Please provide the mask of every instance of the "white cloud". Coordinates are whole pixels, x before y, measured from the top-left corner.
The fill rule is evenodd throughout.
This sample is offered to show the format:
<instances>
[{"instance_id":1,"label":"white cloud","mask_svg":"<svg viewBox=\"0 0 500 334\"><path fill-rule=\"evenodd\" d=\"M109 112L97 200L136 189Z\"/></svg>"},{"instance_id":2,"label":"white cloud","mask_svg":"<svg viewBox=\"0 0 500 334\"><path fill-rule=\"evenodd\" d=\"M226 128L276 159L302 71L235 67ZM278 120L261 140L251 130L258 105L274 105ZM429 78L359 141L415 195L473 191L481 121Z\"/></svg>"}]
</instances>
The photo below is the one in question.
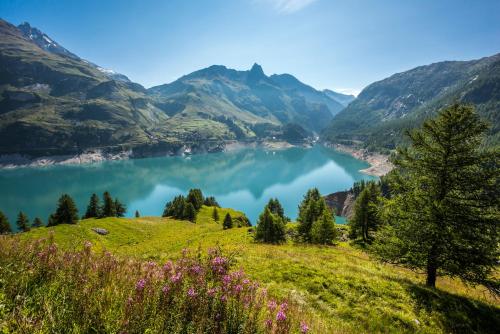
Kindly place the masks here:
<instances>
[{"instance_id":1,"label":"white cloud","mask_svg":"<svg viewBox=\"0 0 500 334\"><path fill-rule=\"evenodd\" d=\"M361 91L360 89L350 88L334 88L336 89L332 89L336 92L343 93L341 94L353 95L357 97Z\"/></svg>"},{"instance_id":2,"label":"white cloud","mask_svg":"<svg viewBox=\"0 0 500 334\"><path fill-rule=\"evenodd\" d=\"M276 11L282 14L290 14L298 11L319 0L258 0L258 2L265 3L272 6Z\"/></svg>"}]
</instances>

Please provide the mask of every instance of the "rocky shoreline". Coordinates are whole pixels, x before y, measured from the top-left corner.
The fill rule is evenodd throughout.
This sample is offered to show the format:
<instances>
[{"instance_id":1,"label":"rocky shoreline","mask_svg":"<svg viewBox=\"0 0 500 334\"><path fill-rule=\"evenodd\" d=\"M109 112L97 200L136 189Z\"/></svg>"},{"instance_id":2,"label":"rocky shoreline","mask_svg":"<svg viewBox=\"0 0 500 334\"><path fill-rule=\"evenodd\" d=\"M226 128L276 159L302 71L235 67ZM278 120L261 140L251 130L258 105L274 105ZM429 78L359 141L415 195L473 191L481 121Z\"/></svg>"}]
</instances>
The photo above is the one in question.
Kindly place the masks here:
<instances>
[{"instance_id":1,"label":"rocky shoreline","mask_svg":"<svg viewBox=\"0 0 500 334\"><path fill-rule=\"evenodd\" d=\"M36 157L35 158L19 154L10 154L0 155L0 169L10 169L24 167L41 167L55 165L70 165L89 164L115 160L123 160L140 158L158 156L179 156L196 154L201 153L224 152L228 152L246 148L255 148L259 147L268 150L279 150L299 146L283 141L264 141L246 142L230 141L214 148L202 149L198 146L194 147L184 146L177 150L172 150L157 152L150 154L139 154L131 150L116 152L108 152L101 150L89 150L80 154L56 155ZM299 145L306 147L310 147L310 145Z\"/></svg>"},{"instance_id":2,"label":"rocky shoreline","mask_svg":"<svg viewBox=\"0 0 500 334\"><path fill-rule=\"evenodd\" d=\"M358 159L368 162L371 166L365 169L362 169L359 171L368 175L376 176L380 177L388 173L393 169L394 169L394 165L389 161L389 156L384 154L368 152L366 149L360 149L345 145L339 144L325 144L325 146L332 148L338 151L346 153Z\"/></svg>"}]
</instances>

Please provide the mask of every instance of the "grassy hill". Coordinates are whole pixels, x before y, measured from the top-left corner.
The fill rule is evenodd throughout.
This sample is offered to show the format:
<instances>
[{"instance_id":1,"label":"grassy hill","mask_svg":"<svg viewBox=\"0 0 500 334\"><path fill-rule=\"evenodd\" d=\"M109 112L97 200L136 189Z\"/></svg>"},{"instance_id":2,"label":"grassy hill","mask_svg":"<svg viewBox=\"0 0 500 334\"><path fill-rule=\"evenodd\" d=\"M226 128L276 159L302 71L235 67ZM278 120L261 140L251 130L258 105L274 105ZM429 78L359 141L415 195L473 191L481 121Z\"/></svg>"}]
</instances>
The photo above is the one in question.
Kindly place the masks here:
<instances>
[{"instance_id":1,"label":"grassy hill","mask_svg":"<svg viewBox=\"0 0 500 334\"><path fill-rule=\"evenodd\" d=\"M307 320L312 326L312 333L349 333L372 332L395 333L495 333L500 326L500 303L480 288L467 287L458 281L447 278L439 279L436 290L429 289L424 286L423 276L402 268L382 264L373 260L362 250L345 243L330 247L298 245L290 242L284 245L270 245L254 243L248 228L236 228L225 230L211 218L212 209L204 206L198 215L196 224L159 217L90 219L81 221L78 225L61 225L49 228L39 228L18 236L24 239L37 239L52 234L59 247L71 249L83 247L84 241L90 241L95 249L105 249L119 256L162 262L179 257L183 248L204 249L218 245L228 254L234 254L238 267L242 267L248 275L264 284L274 296L288 298L305 312ZM219 216L223 218L227 211L234 217L242 214L230 209L221 209ZM95 227L107 229L109 234L103 236L91 231Z\"/></svg>"}]
</instances>

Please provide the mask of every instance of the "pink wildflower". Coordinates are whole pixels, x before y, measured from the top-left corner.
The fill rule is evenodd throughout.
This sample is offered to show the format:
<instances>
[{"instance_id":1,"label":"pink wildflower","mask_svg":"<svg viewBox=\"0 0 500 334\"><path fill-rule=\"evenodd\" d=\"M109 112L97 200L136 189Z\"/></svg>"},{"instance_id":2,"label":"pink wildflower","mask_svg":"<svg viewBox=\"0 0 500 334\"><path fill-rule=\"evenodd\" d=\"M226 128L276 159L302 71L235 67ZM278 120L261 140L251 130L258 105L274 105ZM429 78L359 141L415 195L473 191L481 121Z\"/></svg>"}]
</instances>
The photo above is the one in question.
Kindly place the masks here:
<instances>
[{"instance_id":1,"label":"pink wildflower","mask_svg":"<svg viewBox=\"0 0 500 334\"><path fill-rule=\"evenodd\" d=\"M167 285L165 285L164 287L163 285L162 292L166 295L169 293L170 289L171 288Z\"/></svg>"},{"instance_id":2,"label":"pink wildflower","mask_svg":"<svg viewBox=\"0 0 500 334\"><path fill-rule=\"evenodd\" d=\"M279 310L277 314L276 319L278 321L285 321L286 319L286 314L281 310Z\"/></svg>"},{"instance_id":3,"label":"pink wildflower","mask_svg":"<svg viewBox=\"0 0 500 334\"><path fill-rule=\"evenodd\" d=\"M142 291L144 288L146 284L146 280L144 279L140 279L136 284L136 290L138 291Z\"/></svg>"},{"instance_id":4,"label":"pink wildflower","mask_svg":"<svg viewBox=\"0 0 500 334\"><path fill-rule=\"evenodd\" d=\"M276 301L272 300L268 303L268 308L270 311L274 311L276 309L277 305Z\"/></svg>"},{"instance_id":5,"label":"pink wildflower","mask_svg":"<svg viewBox=\"0 0 500 334\"><path fill-rule=\"evenodd\" d=\"M191 287L189 288L187 293L189 297L193 298L197 296L197 294L195 290L193 290L195 289Z\"/></svg>"},{"instance_id":6,"label":"pink wildflower","mask_svg":"<svg viewBox=\"0 0 500 334\"><path fill-rule=\"evenodd\" d=\"M180 281L181 279L182 274L179 271L179 273L172 275L171 278L172 283L176 283Z\"/></svg>"},{"instance_id":7,"label":"pink wildflower","mask_svg":"<svg viewBox=\"0 0 500 334\"><path fill-rule=\"evenodd\" d=\"M269 319L265 320L265 325L267 328L271 328L273 323L272 320L273 319Z\"/></svg>"},{"instance_id":8,"label":"pink wildflower","mask_svg":"<svg viewBox=\"0 0 500 334\"><path fill-rule=\"evenodd\" d=\"M301 334L307 334L309 330L309 326L304 322L301 322L300 326L300 330Z\"/></svg>"}]
</instances>

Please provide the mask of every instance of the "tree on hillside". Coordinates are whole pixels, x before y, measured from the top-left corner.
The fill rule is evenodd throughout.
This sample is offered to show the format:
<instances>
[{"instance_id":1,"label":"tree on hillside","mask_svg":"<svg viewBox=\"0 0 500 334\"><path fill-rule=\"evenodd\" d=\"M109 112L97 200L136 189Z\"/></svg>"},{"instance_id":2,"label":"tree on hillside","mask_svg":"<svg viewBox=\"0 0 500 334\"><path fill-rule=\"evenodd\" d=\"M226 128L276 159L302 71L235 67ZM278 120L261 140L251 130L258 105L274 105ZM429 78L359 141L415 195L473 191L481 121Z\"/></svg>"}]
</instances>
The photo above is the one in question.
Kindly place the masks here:
<instances>
[{"instance_id":1,"label":"tree on hillside","mask_svg":"<svg viewBox=\"0 0 500 334\"><path fill-rule=\"evenodd\" d=\"M118 198L115 198L114 204L115 210L115 216L118 217L124 217L127 210L126 207L126 205L120 202Z\"/></svg>"},{"instance_id":2,"label":"tree on hillside","mask_svg":"<svg viewBox=\"0 0 500 334\"><path fill-rule=\"evenodd\" d=\"M215 197L211 196L205 198L204 203L205 206L220 207L220 206L216 200Z\"/></svg>"},{"instance_id":3,"label":"tree on hillside","mask_svg":"<svg viewBox=\"0 0 500 334\"><path fill-rule=\"evenodd\" d=\"M101 212L101 217L115 217L116 215L116 209L115 202L108 191L103 192L103 206Z\"/></svg>"},{"instance_id":4,"label":"tree on hillside","mask_svg":"<svg viewBox=\"0 0 500 334\"><path fill-rule=\"evenodd\" d=\"M95 193L91 195L88 206L87 207L86 212L83 218L85 219L92 218L96 218L101 216L101 211L100 200L97 194L96 195Z\"/></svg>"},{"instance_id":5,"label":"tree on hillside","mask_svg":"<svg viewBox=\"0 0 500 334\"><path fill-rule=\"evenodd\" d=\"M364 243L371 240L371 232L375 232L380 225L379 212L379 207L381 202L380 198L381 194L379 186L375 182L371 181L366 184L360 194L356 199L354 207L354 215L353 219L349 221L350 233L350 238L354 239L361 237Z\"/></svg>"},{"instance_id":6,"label":"tree on hillside","mask_svg":"<svg viewBox=\"0 0 500 334\"><path fill-rule=\"evenodd\" d=\"M204 202L203 194L202 193L200 189L190 189L186 199L189 203L193 204L194 207L197 213L200 210Z\"/></svg>"},{"instance_id":7,"label":"tree on hillside","mask_svg":"<svg viewBox=\"0 0 500 334\"><path fill-rule=\"evenodd\" d=\"M58 205L55 212L49 218L48 226L52 226L62 224L76 224L78 220L78 210L73 199L67 194L63 194L58 201Z\"/></svg>"},{"instance_id":8,"label":"tree on hillside","mask_svg":"<svg viewBox=\"0 0 500 334\"><path fill-rule=\"evenodd\" d=\"M135 217L138 218L140 217L140 214L138 210L136 210L135 213Z\"/></svg>"},{"instance_id":9,"label":"tree on hillside","mask_svg":"<svg viewBox=\"0 0 500 334\"><path fill-rule=\"evenodd\" d=\"M217 207L214 207L212 213L212 217L215 222L218 222L220 218L219 217L218 211Z\"/></svg>"},{"instance_id":10,"label":"tree on hillside","mask_svg":"<svg viewBox=\"0 0 500 334\"><path fill-rule=\"evenodd\" d=\"M303 200L299 206L299 211L297 220L299 224L298 227L298 232L302 239L306 242L312 242L311 230L313 223L319 219L326 208L326 204L324 200L320 194L317 188L312 189L308 190Z\"/></svg>"},{"instance_id":11,"label":"tree on hillside","mask_svg":"<svg viewBox=\"0 0 500 334\"><path fill-rule=\"evenodd\" d=\"M191 202L187 202L185 206L184 207L184 211L182 219L186 219L192 222L195 222L196 220L196 216L197 212L194 206Z\"/></svg>"},{"instance_id":12,"label":"tree on hillside","mask_svg":"<svg viewBox=\"0 0 500 334\"><path fill-rule=\"evenodd\" d=\"M164 217L173 217L181 220L184 214L184 208L186 204L186 200L184 196L183 195L179 195L179 196L174 197L174 199L166 204L165 207L164 211L162 215Z\"/></svg>"},{"instance_id":13,"label":"tree on hillside","mask_svg":"<svg viewBox=\"0 0 500 334\"><path fill-rule=\"evenodd\" d=\"M42 222L41 218L37 217L33 220L31 227L33 228L37 228L43 226L43 220Z\"/></svg>"},{"instance_id":14,"label":"tree on hillside","mask_svg":"<svg viewBox=\"0 0 500 334\"><path fill-rule=\"evenodd\" d=\"M272 213L270 209L268 204L264 209L264 210L259 217L256 228L255 240L263 242L268 243L281 243L286 241L285 227L285 223L283 219L278 215Z\"/></svg>"},{"instance_id":15,"label":"tree on hillside","mask_svg":"<svg viewBox=\"0 0 500 334\"><path fill-rule=\"evenodd\" d=\"M318 244L322 244L326 245L332 244L337 237L337 231L335 227L335 220L331 211L327 209L323 211L321 217L312 224L311 234L312 242Z\"/></svg>"},{"instance_id":16,"label":"tree on hillside","mask_svg":"<svg viewBox=\"0 0 500 334\"><path fill-rule=\"evenodd\" d=\"M285 215L284 214L284 210L281 204L277 198L273 198L275 199L270 199L267 205L267 206L271 213L272 213L278 216L285 221L286 219Z\"/></svg>"},{"instance_id":17,"label":"tree on hillside","mask_svg":"<svg viewBox=\"0 0 500 334\"><path fill-rule=\"evenodd\" d=\"M403 263L413 268L426 270L427 275L426 282L428 286L435 287L437 274L442 274L459 277L463 280L474 283L483 283L498 263L498 247L500 240L499 186L500 166L500 150L486 151L480 148L487 126L479 117L473 107L455 104L440 111L436 118L428 120L420 128L408 133L412 145L406 149L399 149L394 164L399 168L394 183L390 186L396 191L384 207L383 218L388 221L377 235L379 239L375 249L384 260L396 263Z\"/></svg>"},{"instance_id":18,"label":"tree on hillside","mask_svg":"<svg viewBox=\"0 0 500 334\"><path fill-rule=\"evenodd\" d=\"M3 234L7 234L12 232L12 230L10 226L10 224L6 215L1 211L0 212L0 235Z\"/></svg>"},{"instance_id":19,"label":"tree on hillside","mask_svg":"<svg viewBox=\"0 0 500 334\"><path fill-rule=\"evenodd\" d=\"M231 217L229 213L227 213L224 219L223 224L223 229L229 229L233 227L232 217Z\"/></svg>"},{"instance_id":20,"label":"tree on hillside","mask_svg":"<svg viewBox=\"0 0 500 334\"><path fill-rule=\"evenodd\" d=\"M20 211L17 217L16 223L18 230L22 232L26 232L30 230L29 221L27 215Z\"/></svg>"}]
</instances>

